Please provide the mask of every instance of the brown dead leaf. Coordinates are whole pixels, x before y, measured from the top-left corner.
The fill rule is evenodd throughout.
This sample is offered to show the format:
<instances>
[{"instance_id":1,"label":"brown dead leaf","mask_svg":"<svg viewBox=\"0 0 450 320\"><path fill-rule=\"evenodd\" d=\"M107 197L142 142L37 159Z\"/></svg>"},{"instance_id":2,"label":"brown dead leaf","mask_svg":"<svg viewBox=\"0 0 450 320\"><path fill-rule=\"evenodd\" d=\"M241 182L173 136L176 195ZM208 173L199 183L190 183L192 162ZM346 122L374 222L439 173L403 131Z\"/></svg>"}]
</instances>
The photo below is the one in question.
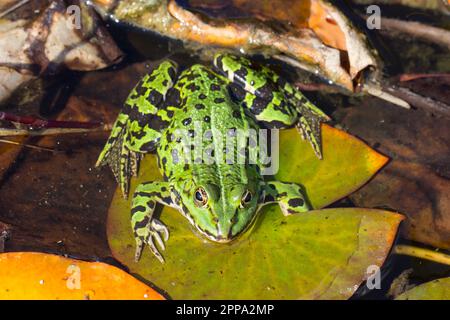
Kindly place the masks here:
<instances>
[{"instance_id":1,"label":"brown dead leaf","mask_svg":"<svg viewBox=\"0 0 450 320\"><path fill-rule=\"evenodd\" d=\"M409 112L405 110L394 109L373 99L368 99L363 102L363 109L358 107L341 109L336 118L348 128L350 132L365 140L392 159L390 163L367 185L350 197L357 206L390 208L405 213L408 217L401 229L404 237L438 247L446 249L450 249L450 162L450 144L448 138L450 134L449 119L430 116L421 111Z\"/></svg>"},{"instance_id":2,"label":"brown dead leaf","mask_svg":"<svg viewBox=\"0 0 450 320\"><path fill-rule=\"evenodd\" d=\"M104 68L116 62L121 58L122 54L105 29L101 25L92 9L80 2L78 4L81 9L82 22L79 26L74 24L74 18L67 10L67 6L63 0L52 1L49 7L45 10L32 22L25 19L5 20L0 21L0 65L0 103L4 102L17 89L38 76L56 74L63 68L85 71Z\"/></svg>"}]
</instances>

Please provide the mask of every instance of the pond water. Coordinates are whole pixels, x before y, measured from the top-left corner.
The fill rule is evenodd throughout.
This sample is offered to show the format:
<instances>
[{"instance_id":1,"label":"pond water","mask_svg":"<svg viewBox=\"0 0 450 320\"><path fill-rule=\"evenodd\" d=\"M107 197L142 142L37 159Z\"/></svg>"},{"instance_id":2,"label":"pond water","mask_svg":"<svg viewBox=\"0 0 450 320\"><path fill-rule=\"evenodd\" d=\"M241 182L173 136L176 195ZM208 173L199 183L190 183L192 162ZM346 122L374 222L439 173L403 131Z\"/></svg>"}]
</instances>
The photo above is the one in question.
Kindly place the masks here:
<instances>
[{"instance_id":1,"label":"pond water","mask_svg":"<svg viewBox=\"0 0 450 320\"><path fill-rule=\"evenodd\" d=\"M95 162L108 136L108 130L87 133L23 138L16 140L23 144L42 147L42 149L0 143L0 231L5 223L10 233L5 243L5 251L34 251L55 253L82 259L104 261L126 269L112 257L106 236L106 224L108 209L116 188L114 177L108 169L95 169ZM395 244L408 244L431 248L450 249L450 119L422 109L404 110L374 97L350 97L335 93L307 91L306 95L333 118L333 124L360 138L373 148L393 160L373 179L357 192L331 206L381 208L405 213L409 219L403 223ZM119 111L124 100L139 78L164 58L171 58L185 67L199 61L198 55L185 49L180 41L168 39L124 24L107 21L108 30L126 57L118 64L104 70L85 73L67 71L52 79L48 85L44 97L21 104L17 109L12 105L7 106L8 112L66 120L112 123ZM389 33L371 34L384 56L386 64L385 78L395 79L399 74L419 73L450 73L450 56L447 49L422 41ZM382 268L381 290L368 290L366 286L361 286L352 299L386 299L392 281L407 270L410 284L417 284L444 277L450 276L450 267L421 259L391 254ZM426 78L400 84L422 95L450 105L450 77ZM439 26L449 28L450 22L442 16L403 7L387 6L385 13L391 17L413 19ZM362 6L354 6L361 13ZM292 77L292 67L289 72L288 76Z\"/></svg>"}]
</instances>

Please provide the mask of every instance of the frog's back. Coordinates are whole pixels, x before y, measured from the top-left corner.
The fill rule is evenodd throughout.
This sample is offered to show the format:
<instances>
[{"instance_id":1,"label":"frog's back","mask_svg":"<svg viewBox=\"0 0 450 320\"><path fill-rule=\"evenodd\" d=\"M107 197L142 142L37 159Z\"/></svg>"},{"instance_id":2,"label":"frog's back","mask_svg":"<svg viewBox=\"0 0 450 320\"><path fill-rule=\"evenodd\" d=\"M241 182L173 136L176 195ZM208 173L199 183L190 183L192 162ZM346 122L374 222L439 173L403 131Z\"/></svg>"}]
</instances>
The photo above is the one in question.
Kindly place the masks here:
<instances>
[{"instance_id":1,"label":"frog's back","mask_svg":"<svg viewBox=\"0 0 450 320\"><path fill-rule=\"evenodd\" d=\"M244 170L243 165L236 164L230 165L224 164L221 157L227 153L225 142L227 138L232 140L239 132L248 132L248 128L256 128L256 124L246 116L241 106L233 101L228 92L226 79L219 76L203 65L194 65L182 73L174 87L180 105L166 107L174 112L172 120L162 136L158 149L159 164L161 171L166 178L172 180L195 174L214 176L225 174L230 177L236 176L237 180ZM189 155L183 159L183 144L188 143ZM184 160L189 157L189 162Z\"/></svg>"}]
</instances>

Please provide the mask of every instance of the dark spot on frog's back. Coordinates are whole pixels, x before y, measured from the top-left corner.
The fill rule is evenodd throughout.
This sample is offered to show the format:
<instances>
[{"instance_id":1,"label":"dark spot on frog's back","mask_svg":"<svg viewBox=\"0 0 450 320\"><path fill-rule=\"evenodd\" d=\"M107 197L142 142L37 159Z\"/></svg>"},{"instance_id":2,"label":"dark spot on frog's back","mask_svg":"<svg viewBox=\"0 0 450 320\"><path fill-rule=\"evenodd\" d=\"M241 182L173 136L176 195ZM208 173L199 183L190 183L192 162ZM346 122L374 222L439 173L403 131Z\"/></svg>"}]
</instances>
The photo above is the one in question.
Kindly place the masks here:
<instances>
[{"instance_id":1,"label":"dark spot on frog's back","mask_svg":"<svg viewBox=\"0 0 450 320\"><path fill-rule=\"evenodd\" d=\"M214 83L212 83L210 87L211 90L214 91L218 91L222 88L220 86Z\"/></svg>"},{"instance_id":2,"label":"dark spot on frog's back","mask_svg":"<svg viewBox=\"0 0 450 320\"><path fill-rule=\"evenodd\" d=\"M177 107L181 105L181 99L179 90L172 88L170 88L167 93L166 96L166 102L165 104L169 106L173 106Z\"/></svg>"},{"instance_id":3,"label":"dark spot on frog's back","mask_svg":"<svg viewBox=\"0 0 450 320\"><path fill-rule=\"evenodd\" d=\"M186 85L186 89L187 89L193 92L200 90L200 89L201 88L194 83L190 83L187 87Z\"/></svg>"},{"instance_id":4,"label":"dark spot on frog's back","mask_svg":"<svg viewBox=\"0 0 450 320\"><path fill-rule=\"evenodd\" d=\"M209 123L211 119L210 118L209 116L205 116L204 119L205 122Z\"/></svg>"},{"instance_id":5,"label":"dark spot on frog's back","mask_svg":"<svg viewBox=\"0 0 450 320\"><path fill-rule=\"evenodd\" d=\"M152 90L149 95L147 99L149 102L156 106L157 105L161 102L163 98L162 94L155 90Z\"/></svg>"},{"instance_id":6,"label":"dark spot on frog's back","mask_svg":"<svg viewBox=\"0 0 450 320\"><path fill-rule=\"evenodd\" d=\"M215 98L214 102L218 104L225 102L225 99L223 98Z\"/></svg>"},{"instance_id":7,"label":"dark spot on frog's back","mask_svg":"<svg viewBox=\"0 0 450 320\"><path fill-rule=\"evenodd\" d=\"M189 126L187 125L191 124L192 120L191 118L187 118L182 121L182 122L184 126Z\"/></svg>"},{"instance_id":8,"label":"dark spot on frog's back","mask_svg":"<svg viewBox=\"0 0 450 320\"><path fill-rule=\"evenodd\" d=\"M293 198L295 199L291 199L288 201L288 205L292 207L300 207L304 205L304 200L301 198Z\"/></svg>"},{"instance_id":9,"label":"dark spot on frog's back","mask_svg":"<svg viewBox=\"0 0 450 320\"><path fill-rule=\"evenodd\" d=\"M170 110L165 111L167 112L167 117L172 118L173 118L174 114L174 111Z\"/></svg>"},{"instance_id":10,"label":"dark spot on frog's back","mask_svg":"<svg viewBox=\"0 0 450 320\"><path fill-rule=\"evenodd\" d=\"M148 88L143 86L143 83L145 82L140 82L135 88L135 95L134 93L133 97L146 96L148 90L149 90Z\"/></svg>"},{"instance_id":11,"label":"dark spot on frog's back","mask_svg":"<svg viewBox=\"0 0 450 320\"><path fill-rule=\"evenodd\" d=\"M198 111L199 110L205 109L205 105L201 104L196 104L195 107Z\"/></svg>"},{"instance_id":12,"label":"dark spot on frog's back","mask_svg":"<svg viewBox=\"0 0 450 320\"><path fill-rule=\"evenodd\" d=\"M203 100L207 98L208 97L204 94L202 92L199 96L199 99Z\"/></svg>"}]
</instances>

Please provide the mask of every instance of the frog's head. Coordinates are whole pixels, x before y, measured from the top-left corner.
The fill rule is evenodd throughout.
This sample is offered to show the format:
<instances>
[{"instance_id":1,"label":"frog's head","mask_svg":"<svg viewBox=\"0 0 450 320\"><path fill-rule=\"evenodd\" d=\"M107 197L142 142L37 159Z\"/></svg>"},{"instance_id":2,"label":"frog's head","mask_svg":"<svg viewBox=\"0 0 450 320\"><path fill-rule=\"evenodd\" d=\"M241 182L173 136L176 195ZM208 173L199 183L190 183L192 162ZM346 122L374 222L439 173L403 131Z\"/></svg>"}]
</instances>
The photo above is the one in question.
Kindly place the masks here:
<instances>
[{"instance_id":1,"label":"frog's head","mask_svg":"<svg viewBox=\"0 0 450 320\"><path fill-rule=\"evenodd\" d=\"M189 188L181 193L182 209L191 224L195 226L199 232L211 241L225 243L233 240L241 234L252 224L257 213L261 191L260 181L257 179L253 179L246 181L233 182L229 181L224 185L220 186L220 183L204 182L195 179L190 184Z\"/></svg>"}]
</instances>

